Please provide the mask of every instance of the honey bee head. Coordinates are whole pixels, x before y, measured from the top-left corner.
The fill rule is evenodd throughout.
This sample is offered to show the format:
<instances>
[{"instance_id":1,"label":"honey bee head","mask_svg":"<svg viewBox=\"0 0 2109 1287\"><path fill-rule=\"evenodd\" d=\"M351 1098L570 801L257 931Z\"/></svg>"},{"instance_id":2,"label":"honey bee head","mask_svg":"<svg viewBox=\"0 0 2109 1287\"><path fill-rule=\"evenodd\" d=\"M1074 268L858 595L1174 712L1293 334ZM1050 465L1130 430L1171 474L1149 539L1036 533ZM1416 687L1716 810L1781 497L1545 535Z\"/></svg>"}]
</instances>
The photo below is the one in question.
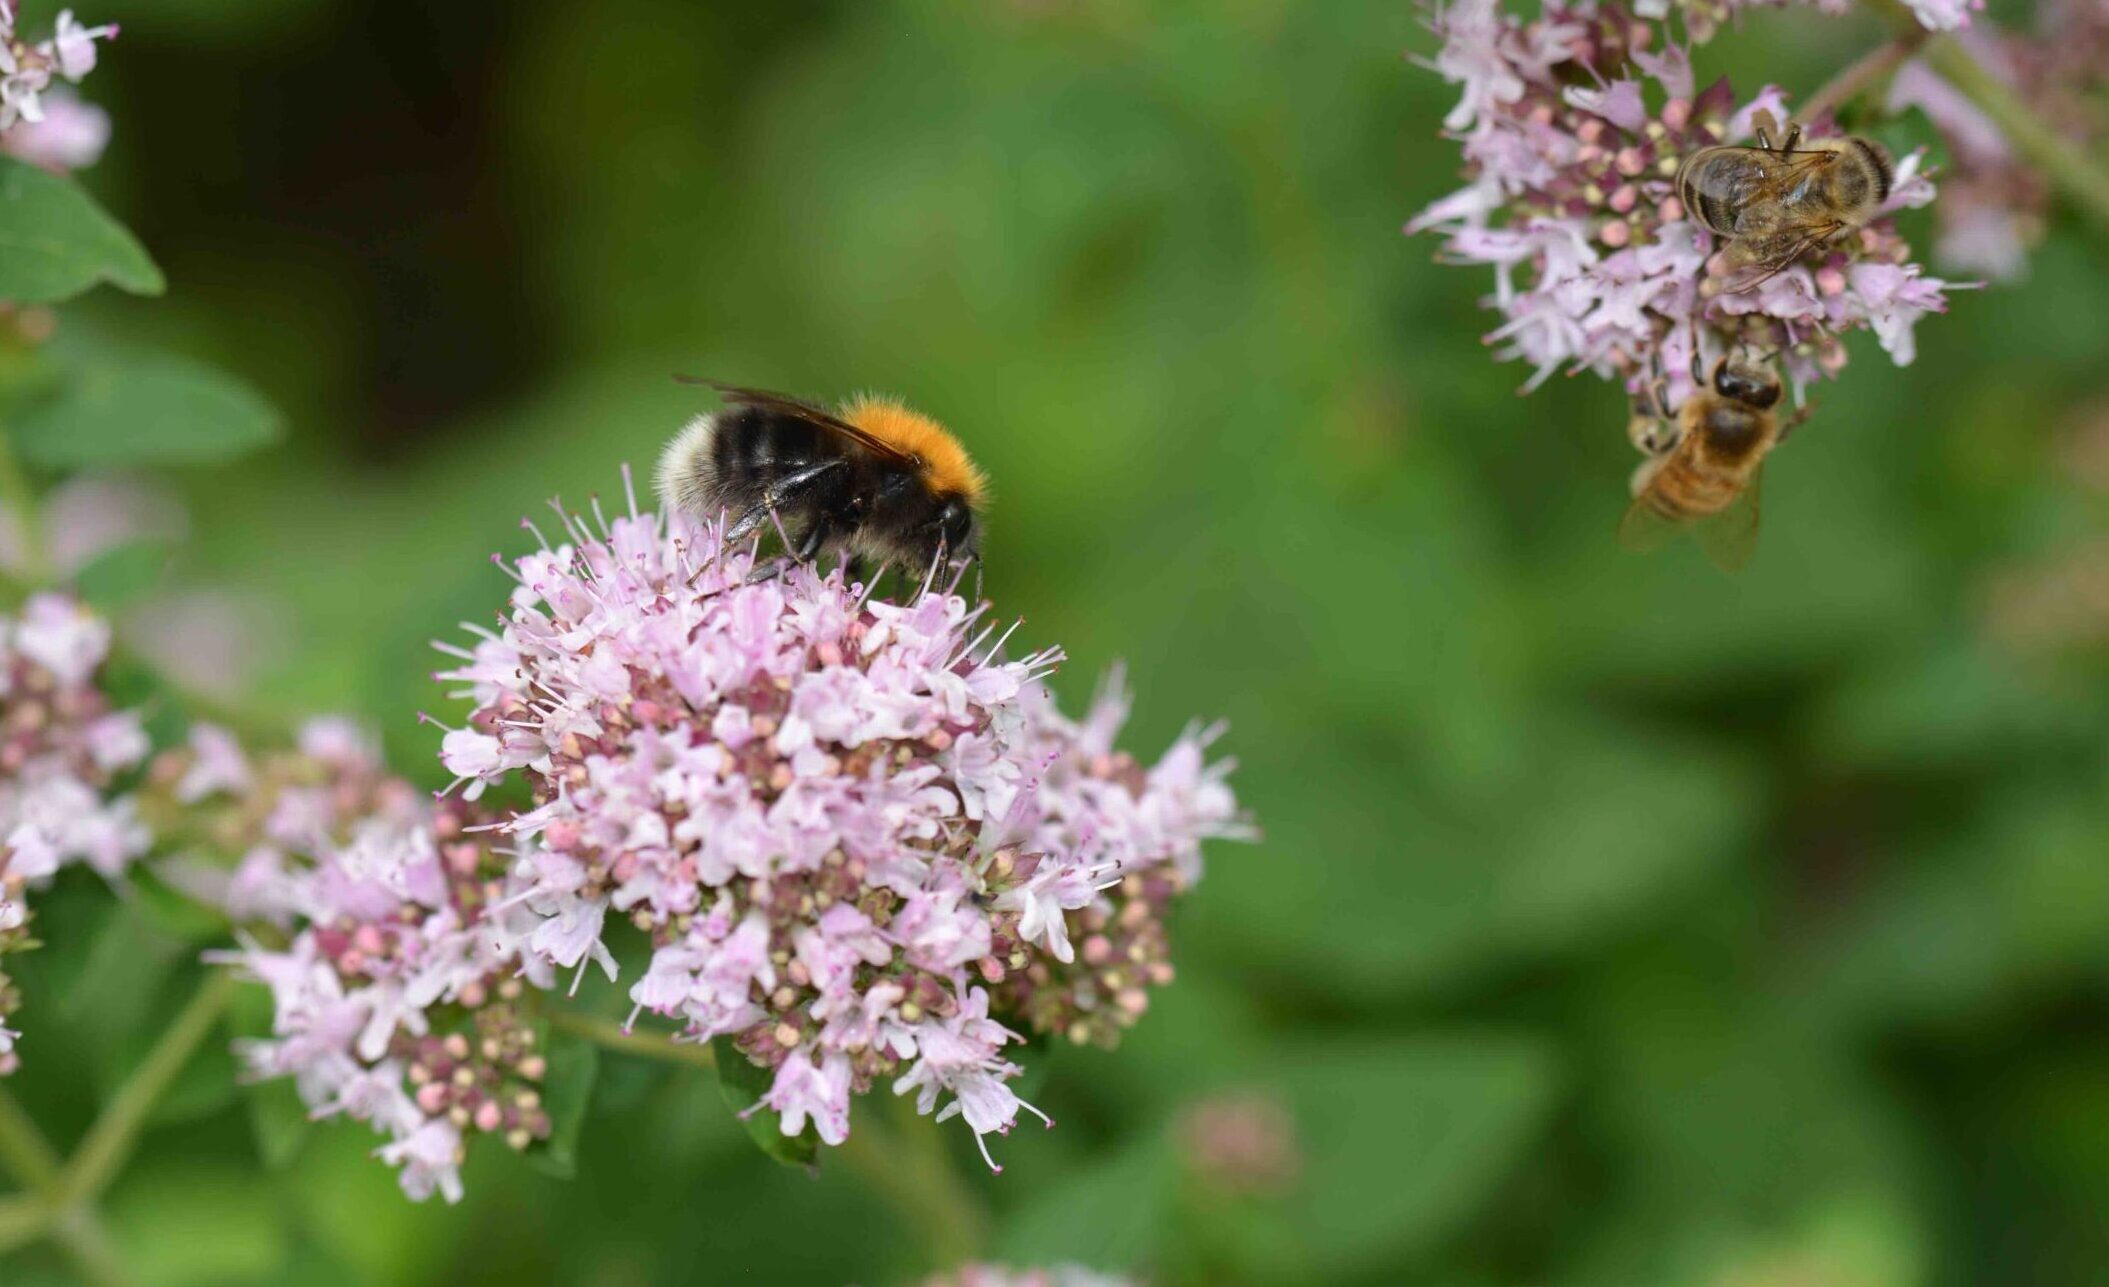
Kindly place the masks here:
<instances>
[{"instance_id":1,"label":"honey bee head","mask_svg":"<svg viewBox=\"0 0 2109 1287\"><path fill-rule=\"evenodd\" d=\"M1761 410L1769 409L1778 403L1783 391L1782 385L1768 363L1749 363L1725 357L1716 362L1711 382L1715 393L1723 398Z\"/></svg>"}]
</instances>

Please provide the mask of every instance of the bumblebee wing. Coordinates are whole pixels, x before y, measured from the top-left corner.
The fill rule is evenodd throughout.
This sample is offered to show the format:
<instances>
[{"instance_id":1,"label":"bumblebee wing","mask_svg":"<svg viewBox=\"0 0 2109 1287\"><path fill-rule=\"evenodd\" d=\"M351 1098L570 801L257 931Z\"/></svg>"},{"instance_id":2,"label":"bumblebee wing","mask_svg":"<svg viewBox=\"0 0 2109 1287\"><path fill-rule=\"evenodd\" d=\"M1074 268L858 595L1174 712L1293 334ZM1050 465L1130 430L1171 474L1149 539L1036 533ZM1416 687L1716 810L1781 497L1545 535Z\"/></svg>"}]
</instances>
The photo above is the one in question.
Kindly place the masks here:
<instances>
[{"instance_id":1,"label":"bumblebee wing","mask_svg":"<svg viewBox=\"0 0 2109 1287\"><path fill-rule=\"evenodd\" d=\"M912 457L898 448L844 421L820 406L789 395L725 383L706 378L677 374L674 378L681 383L701 385L714 389L729 403L738 406L752 406L805 421L859 445L886 460L910 468L916 463Z\"/></svg>"},{"instance_id":2,"label":"bumblebee wing","mask_svg":"<svg viewBox=\"0 0 2109 1287\"><path fill-rule=\"evenodd\" d=\"M1727 507L1697 524L1694 529L1698 543L1713 563L1724 572L1734 573L1746 566L1755 548L1760 526L1762 466L1758 466L1747 485Z\"/></svg>"}]
</instances>

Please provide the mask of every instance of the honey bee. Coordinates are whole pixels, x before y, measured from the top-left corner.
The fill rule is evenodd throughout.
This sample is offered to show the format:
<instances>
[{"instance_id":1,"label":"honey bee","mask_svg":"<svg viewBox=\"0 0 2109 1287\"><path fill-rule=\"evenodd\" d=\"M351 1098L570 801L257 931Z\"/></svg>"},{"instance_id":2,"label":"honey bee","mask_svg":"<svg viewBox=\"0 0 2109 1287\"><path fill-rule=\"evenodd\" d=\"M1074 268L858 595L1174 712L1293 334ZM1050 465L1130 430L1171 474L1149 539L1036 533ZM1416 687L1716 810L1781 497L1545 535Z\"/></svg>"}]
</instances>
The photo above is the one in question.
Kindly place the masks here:
<instances>
[{"instance_id":1,"label":"honey bee","mask_svg":"<svg viewBox=\"0 0 2109 1287\"><path fill-rule=\"evenodd\" d=\"M1714 563L1728 572L1741 569L1754 549L1759 526L1761 474L1765 458L1808 414L1806 407L1783 420L1774 412L1784 388L1768 362L1754 363L1723 357L1716 362L1711 378L1679 407L1672 423L1657 385L1652 406L1640 405L1628 433L1649 457L1635 470L1630 487L1634 498L1619 527L1619 541L1630 550L1650 550L1689 529ZM1652 429L1641 424L1652 417Z\"/></svg>"},{"instance_id":2,"label":"honey bee","mask_svg":"<svg viewBox=\"0 0 2109 1287\"><path fill-rule=\"evenodd\" d=\"M941 425L891 398L861 394L832 411L790 396L688 377L676 378L716 389L728 404L725 410L696 417L664 449L657 470L657 488L664 504L703 517L732 516L727 539L740 539L772 522L780 526L795 560L807 563L826 551L920 570L978 560L979 512L987 497L986 479L957 439Z\"/></svg>"},{"instance_id":3,"label":"honey bee","mask_svg":"<svg viewBox=\"0 0 2109 1287\"><path fill-rule=\"evenodd\" d=\"M1692 153L1680 164L1674 183L1685 210L1724 241L1723 265L1732 272L1751 269L1756 275L1728 288L1737 292L1753 289L1806 254L1862 227L1872 219L1891 192L1894 170L1889 156L1879 144L1854 136L1803 141L1803 127L1795 123L1777 148L1771 140L1779 122L1767 111L1756 117L1757 146L1711 146Z\"/></svg>"}]
</instances>

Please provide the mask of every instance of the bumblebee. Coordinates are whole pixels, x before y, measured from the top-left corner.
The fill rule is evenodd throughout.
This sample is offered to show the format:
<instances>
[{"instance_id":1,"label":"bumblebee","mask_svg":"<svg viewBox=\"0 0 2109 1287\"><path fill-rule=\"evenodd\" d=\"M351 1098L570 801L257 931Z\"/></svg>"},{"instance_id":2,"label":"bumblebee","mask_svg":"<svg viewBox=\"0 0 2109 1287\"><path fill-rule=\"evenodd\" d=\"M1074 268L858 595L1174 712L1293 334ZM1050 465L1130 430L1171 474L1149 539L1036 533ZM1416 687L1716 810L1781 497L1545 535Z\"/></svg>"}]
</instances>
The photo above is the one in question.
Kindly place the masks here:
<instances>
[{"instance_id":1,"label":"bumblebee","mask_svg":"<svg viewBox=\"0 0 2109 1287\"><path fill-rule=\"evenodd\" d=\"M918 570L979 560L979 512L987 501L987 481L953 433L893 398L861 394L832 411L789 395L678 376L719 391L727 408L694 418L662 451L656 484L664 505L707 518L730 515L729 539L741 539L769 523L779 524L794 558L806 563L828 552Z\"/></svg>"}]
</instances>

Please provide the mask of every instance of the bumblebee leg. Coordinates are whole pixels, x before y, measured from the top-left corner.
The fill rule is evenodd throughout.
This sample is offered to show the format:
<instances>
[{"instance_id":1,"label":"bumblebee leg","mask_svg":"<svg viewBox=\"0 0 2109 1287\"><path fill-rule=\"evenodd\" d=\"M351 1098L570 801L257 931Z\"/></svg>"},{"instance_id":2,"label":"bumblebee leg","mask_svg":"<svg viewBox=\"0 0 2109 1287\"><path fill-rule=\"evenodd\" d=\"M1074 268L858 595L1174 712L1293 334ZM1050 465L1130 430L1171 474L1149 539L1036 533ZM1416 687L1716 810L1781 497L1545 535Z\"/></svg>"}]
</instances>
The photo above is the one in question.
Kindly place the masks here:
<instances>
[{"instance_id":1,"label":"bumblebee leg","mask_svg":"<svg viewBox=\"0 0 2109 1287\"><path fill-rule=\"evenodd\" d=\"M827 518L823 515L816 518L793 557L798 563L809 563L813 561L829 535L830 528Z\"/></svg>"},{"instance_id":2,"label":"bumblebee leg","mask_svg":"<svg viewBox=\"0 0 2109 1287\"><path fill-rule=\"evenodd\" d=\"M777 529L789 553L789 559L772 561L749 576L747 585L759 584L778 578L793 564L811 564L829 535L829 525L824 516L815 519L814 523L794 550L779 521ZM775 517L773 510L769 517Z\"/></svg>"},{"instance_id":3,"label":"bumblebee leg","mask_svg":"<svg viewBox=\"0 0 2109 1287\"><path fill-rule=\"evenodd\" d=\"M761 499L742 514L727 533L727 540L735 540L750 534L777 510L809 490L837 469L846 467L846 460L835 459L800 470L777 481L765 489Z\"/></svg>"}]
</instances>

